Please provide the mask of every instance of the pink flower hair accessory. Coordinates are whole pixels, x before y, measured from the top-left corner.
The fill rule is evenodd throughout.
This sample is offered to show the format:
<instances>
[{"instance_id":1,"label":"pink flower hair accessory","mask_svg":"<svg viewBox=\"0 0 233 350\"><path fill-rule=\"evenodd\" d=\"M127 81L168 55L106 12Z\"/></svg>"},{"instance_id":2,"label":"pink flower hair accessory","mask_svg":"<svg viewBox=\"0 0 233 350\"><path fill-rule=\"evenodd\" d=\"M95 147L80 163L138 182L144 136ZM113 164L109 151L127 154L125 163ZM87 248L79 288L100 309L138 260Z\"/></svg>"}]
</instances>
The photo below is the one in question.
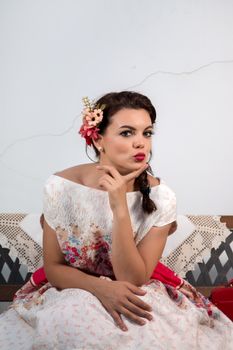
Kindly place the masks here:
<instances>
[{"instance_id":1,"label":"pink flower hair accessory","mask_svg":"<svg viewBox=\"0 0 233 350\"><path fill-rule=\"evenodd\" d=\"M90 102L88 97L85 97L82 99L84 104L84 109L82 113L83 121L83 123L80 128L79 133L83 137L86 139L86 143L89 145L93 144L91 142L92 138L96 141L99 137L98 131L101 130L97 127L102 120L103 118L103 110L105 107L105 105L100 105L102 106L96 105L95 107L95 104Z\"/></svg>"}]
</instances>

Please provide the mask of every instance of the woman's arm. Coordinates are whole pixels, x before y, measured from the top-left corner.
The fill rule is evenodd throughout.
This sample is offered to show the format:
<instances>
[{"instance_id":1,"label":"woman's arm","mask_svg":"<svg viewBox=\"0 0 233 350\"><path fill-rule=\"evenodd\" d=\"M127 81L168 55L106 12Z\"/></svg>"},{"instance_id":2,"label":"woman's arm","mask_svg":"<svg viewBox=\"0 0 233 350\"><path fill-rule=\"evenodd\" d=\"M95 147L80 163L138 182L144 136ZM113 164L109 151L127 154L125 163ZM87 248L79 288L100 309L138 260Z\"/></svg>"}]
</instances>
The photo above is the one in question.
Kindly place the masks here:
<instances>
[{"instance_id":1,"label":"woman's arm","mask_svg":"<svg viewBox=\"0 0 233 350\"><path fill-rule=\"evenodd\" d=\"M162 227L153 227L147 234L137 247L134 240L131 222L126 197L127 183L139 176L141 172L145 170L148 165L144 164L141 168L128 174L123 176L112 166L107 165L97 166L97 170L104 170L105 174L99 179L99 186L105 188L109 194L109 201L113 214L112 245L112 256L111 256L114 273L117 280L128 281L137 286L140 286L149 280L154 268L161 257L171 225L172 224L165 225Z\"/></svg>"},{"instance_id":2,"label":"woman's arm","mask_svg":"<svg viewBox=\"0 0 233 350\"><path fill-rule=\"evenodd\" d=\"M121 315L122 314L135 323L142 325L145 323L144 318L151 320L151 314L147 311L151 311L150 306L141 300L137 295L142 296L146 293L141 289L127 282L105 280L94 276L89 275L73 267L68 266L61 251L56 235L56 232L49 226L43 217L43 251L44 267L46 276L51 285L59 289L74 288L84 289L97 297L112 317L116 324L123 330L127 330L126 326L122 320Z\"/></svg>"},{"instance_id":3,"label":"woman's arm","mask_svg":"<svg viewBox=\"0 0 233 350\"><path fill-rule=\"evenodd\" d=\"M148 281L152 273L162 254L171 225L171 223L162 227L153 227L136 247L135 243L127 204L127 202L124 204L113 210L113 221L112 244L112 263L115 276L117 280L121 280L128 281L135 285L140 286Z\"/></svg>"}]
</instances>

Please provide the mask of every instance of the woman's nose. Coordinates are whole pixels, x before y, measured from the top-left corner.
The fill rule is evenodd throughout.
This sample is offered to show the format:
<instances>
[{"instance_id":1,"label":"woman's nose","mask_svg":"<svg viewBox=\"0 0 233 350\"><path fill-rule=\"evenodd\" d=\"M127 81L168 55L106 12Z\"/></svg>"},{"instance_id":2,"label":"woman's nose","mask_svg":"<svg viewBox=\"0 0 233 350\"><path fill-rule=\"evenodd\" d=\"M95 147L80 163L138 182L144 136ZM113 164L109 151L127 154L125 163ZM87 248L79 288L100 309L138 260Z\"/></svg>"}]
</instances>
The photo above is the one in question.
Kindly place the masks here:
<instances>
[{"instance_id":1,"label":"woman's nose","mask_svg":"<svg viewBox=\"0 0 233 350\"><path fill-rule=\"evenodd\" d=\"M137 148L143 148L144 146L144 141L142 139L138 139L134 141L134 147Z\"/></svg>"}]
</instances>

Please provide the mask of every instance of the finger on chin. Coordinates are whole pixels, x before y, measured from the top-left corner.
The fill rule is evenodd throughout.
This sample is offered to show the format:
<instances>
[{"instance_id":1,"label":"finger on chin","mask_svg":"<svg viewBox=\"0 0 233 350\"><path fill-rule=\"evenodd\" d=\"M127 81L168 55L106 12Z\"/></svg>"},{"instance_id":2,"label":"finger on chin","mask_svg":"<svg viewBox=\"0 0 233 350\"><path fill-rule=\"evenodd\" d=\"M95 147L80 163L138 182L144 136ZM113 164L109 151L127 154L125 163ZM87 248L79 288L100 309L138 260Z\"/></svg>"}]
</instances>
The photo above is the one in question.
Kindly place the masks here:
<instances>
[{"instance_id":1,"label":"finger on chin","mask_svg":"<svg viewBox=\"0 0 233 350\"><path fill-rule=\"evenodd\" d=\"M146 170L148 168L148 164L143 164L140 168L132 172L135 174L139 174Z\"/></svg>"},{"instance_id":2,"label":"finger on chin","mask_svg":"<svg viewBox=\"0 0 233 350\"><path fill-rule=\"evenodd\" d=\"M140 168L125 176L128 181L134 179L140 175L144 171L148 168L148 164L145 164Z\"/></svg>"}]
</instances>

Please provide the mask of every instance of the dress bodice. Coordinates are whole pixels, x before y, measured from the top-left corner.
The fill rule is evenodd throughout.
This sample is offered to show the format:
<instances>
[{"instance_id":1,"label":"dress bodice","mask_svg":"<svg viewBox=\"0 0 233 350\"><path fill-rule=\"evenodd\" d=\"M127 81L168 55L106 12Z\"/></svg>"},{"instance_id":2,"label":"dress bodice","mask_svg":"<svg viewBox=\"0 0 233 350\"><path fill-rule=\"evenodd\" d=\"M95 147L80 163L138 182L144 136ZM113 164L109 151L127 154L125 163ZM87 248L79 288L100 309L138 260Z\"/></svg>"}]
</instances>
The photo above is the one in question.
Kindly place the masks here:
<instances>
[{"instance_id":1,"label":"dress bodice","mask_svg":"<svg viewBox=\"0 0 233 350\"><path fill-rule=\"evenodd\" d=\"M48 224L56 233L59 244L66 261L71 265L94 274L112 276L113 273L110 259L112 238L111 238L113 214L109 203L108 192L83 185L61 177L56 175L51 175L47 180L44 187L43 207L44 211L44 217ZM160 184L151 188L150 198L155 202L157 210L151 214L144 213L141 206L142 196L141 191L127 192L126 196L132 227L135 242L136 246L145 236L149 231L152 226L163 226L176 220L176 198L174 193L161 179Z\"/></svg>"}]
</instances>

